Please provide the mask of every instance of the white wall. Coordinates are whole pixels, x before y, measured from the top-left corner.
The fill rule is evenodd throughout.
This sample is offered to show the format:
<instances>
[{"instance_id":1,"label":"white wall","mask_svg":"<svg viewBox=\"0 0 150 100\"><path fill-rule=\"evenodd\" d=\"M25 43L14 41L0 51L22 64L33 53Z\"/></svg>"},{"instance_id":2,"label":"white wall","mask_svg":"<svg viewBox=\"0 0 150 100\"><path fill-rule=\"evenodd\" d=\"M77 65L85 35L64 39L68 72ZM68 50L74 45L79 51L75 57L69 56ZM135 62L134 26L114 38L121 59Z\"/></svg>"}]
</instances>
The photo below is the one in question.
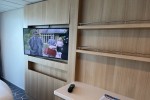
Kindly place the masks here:
<instances>
[{"instance_id":1,"label":"white wall","mask_svg":"<svg viewBox=\"0 0 150 100\"><path fill-rule=\"evenodd\" d=\"M23 42L23 23L24 19L23 8L19 9L2 13L1 16L1 41L2 55L3 73L3 77L7 80L19 87L23 89L25 88L25 68L24 59Z\"/></svg>"}]
</instances>

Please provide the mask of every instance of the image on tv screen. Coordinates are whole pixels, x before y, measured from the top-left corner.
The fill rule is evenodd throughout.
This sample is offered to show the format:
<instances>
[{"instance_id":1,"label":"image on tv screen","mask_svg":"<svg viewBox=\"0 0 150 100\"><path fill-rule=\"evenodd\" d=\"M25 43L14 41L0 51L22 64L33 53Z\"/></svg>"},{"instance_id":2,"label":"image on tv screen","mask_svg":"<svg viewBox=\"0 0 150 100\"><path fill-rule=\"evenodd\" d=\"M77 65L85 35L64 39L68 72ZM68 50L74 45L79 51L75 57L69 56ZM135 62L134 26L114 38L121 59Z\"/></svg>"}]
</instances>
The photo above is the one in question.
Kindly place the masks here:
<instances>
[{"instance_id":1,"label":"image on tv screen","mask_svg":"<svg viewBox=\"0 0 150 100\"><path fill-rule=\"evenodd\" d=\"M53 58L65 60L68 60L68 51L69 29L67 28L55 28L39 29L35 28L37 29L29 28L24 28L23 31L24 47L24 53L27 55L43 57L49 58Z\"/></svg>"}]
</instances>

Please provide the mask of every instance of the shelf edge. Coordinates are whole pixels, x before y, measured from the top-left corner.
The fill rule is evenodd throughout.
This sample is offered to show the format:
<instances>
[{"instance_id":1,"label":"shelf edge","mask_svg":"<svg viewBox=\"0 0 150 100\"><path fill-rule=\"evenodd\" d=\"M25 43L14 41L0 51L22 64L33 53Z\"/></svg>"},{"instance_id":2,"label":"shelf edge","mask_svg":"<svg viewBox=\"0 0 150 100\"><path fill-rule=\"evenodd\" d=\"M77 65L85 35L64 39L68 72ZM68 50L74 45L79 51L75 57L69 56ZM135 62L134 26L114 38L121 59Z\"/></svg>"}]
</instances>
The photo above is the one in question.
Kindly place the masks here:
<instances>
[{"instance_id":1,"label":"shelf edge","mask_svg":"<svg viewBox=\"0 0 150 100\"><path fill-rule=\"evenodd\" d=\"M150 28L150 23L143 23L139 24L116 24L112 25L114 24L110 25L88 25L78 26L78 29L132 29L145 28Z\"/></svg>"},{"instance_id":2,"label":"shelf edge","mask_svg":"<svg viewBox=\"0 0 150 100\"><path fill-rule=\"evenodd\" d=\"M133 60L137 61L150 62L150 58L143 57L133 56L127 55L117 54L109 53L99 52L93 51L79 50L77 48L76 52L78 53L81 53L93 55L103 56L108 57L118 58L122 59Z\"/></svg>"}]
</instances>

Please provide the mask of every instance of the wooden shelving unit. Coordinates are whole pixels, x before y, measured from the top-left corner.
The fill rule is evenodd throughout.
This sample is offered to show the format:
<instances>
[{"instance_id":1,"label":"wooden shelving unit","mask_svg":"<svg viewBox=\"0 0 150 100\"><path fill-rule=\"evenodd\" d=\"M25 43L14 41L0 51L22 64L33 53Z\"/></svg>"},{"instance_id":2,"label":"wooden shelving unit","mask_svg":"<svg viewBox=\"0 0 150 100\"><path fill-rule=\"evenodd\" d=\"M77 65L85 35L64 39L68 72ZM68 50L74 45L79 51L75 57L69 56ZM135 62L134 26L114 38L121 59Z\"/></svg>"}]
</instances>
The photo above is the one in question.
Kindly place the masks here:
<instances>
[{"instance_id":1,"label":"wooden shelving unit","mask_svg":"<svg viewBox=\"0 0 150 100\"><path fill-rule=\"evenodd\" d=\"M141 29L146 28L144 29L149 28L150 28L150 23L140 23L136 24L118 24L104 25L88 25L78 26L78 29L138 29L143 28Z\"/></svg>"},{"instance_id":2,"label":"wooden shelving unit","mask_svg":"<svg viewBox=\"0 0 150 100\"><path fill-rule=\"evenodd\" d=\"M79 53L87 54L101 56L110 57L124 59L133 60L146 62L150 62L150 58L144 57L135 56L125 55L120 54L108 53L100 52L92 51L82 50L78 50L77 48L76 52Z\"/></svg>"},{"instance_id":3,"label":"wooden shelving unit","mask_svg":"<svg viewBox=\"0 0 150 100\"><path fill-rule=\"evenodd\" d=\"M88 25L78 26L78 30L83 30L85 29L90 30L94 30L99 29L97 30L106 29L149 29L150 27L150 23L138 23L134 24L117 24L101 25L94 25L90 24ZM105 52L90 50L84 50L86 49L81 50L83 49L79 50L81 49L76 49L77 54L78 53L81 53L93 55L109 57L124 59L131 60L141 61L146 62L150 62L150 58L148 57L144 57L131 55L123 54L118 54L111 52L107 53Z\"/></svg>"},{"instance_id":4,"label":"wooden shelving unit","mask_svg":"<svg viewBox=\"0 0 150 100\"><path fill-rule=\"evenodd\" d=\"M86 0L82 1L78 0L73 0L71 1L70 20L70 33L72 33L73 38L72 46L70 51L72 52L70 57L72 61L69 66L70 70L69 72L70 74L71 80L82 82L88 84L117 93L132 98L136 100L149 100L150 96L146 94L146 91L150 91L149 85L150 81L149 76L150 78L150 46L149 48L150 40L150 16L149 12L150 8L147 1L143 2L140 0L130 1L132 0L117 0L119 1L112 0L108 1L98 0ZM89 49L77 48L82 46L93 47L94 50ZM81 56L76 56L79 54ZM125 98L121 100L126 100ZM98 24L103 23L105 24Z\"/></svg>"}]
</instances>

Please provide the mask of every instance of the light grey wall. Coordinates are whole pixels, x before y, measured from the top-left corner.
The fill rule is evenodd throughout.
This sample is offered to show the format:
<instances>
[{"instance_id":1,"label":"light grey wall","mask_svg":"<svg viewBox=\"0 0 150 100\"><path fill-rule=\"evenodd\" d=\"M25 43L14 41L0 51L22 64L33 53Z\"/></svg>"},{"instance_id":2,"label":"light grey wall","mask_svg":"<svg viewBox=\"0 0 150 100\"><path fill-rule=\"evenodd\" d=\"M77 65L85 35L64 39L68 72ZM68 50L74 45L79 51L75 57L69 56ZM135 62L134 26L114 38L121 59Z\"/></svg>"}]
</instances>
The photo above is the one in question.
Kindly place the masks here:
<instances>
[{"instance_id":1,"label":"light grey wall","mask_svg":"<svg viewBox=\"0 0 150 100\"><path fill-rule=\"evenodd\" d=\"M1 56L1 12L0 15L0 80L2 76L2 69Z\"/></svg>"},{"instance_id":2,"label":"light grey wall","mask_svg":"<svg viewBox=\"0 0 150 100\"><path fill-rule=\"evenodd\" d=\"M2 57L3 74L3 78L4 78L17 86L23 89L25 88L25 66L24 59L23 42L23 25L24 19L23 8L19 9L2 13L1 16L1 39Z\"/></svg>"}]
</instances>

